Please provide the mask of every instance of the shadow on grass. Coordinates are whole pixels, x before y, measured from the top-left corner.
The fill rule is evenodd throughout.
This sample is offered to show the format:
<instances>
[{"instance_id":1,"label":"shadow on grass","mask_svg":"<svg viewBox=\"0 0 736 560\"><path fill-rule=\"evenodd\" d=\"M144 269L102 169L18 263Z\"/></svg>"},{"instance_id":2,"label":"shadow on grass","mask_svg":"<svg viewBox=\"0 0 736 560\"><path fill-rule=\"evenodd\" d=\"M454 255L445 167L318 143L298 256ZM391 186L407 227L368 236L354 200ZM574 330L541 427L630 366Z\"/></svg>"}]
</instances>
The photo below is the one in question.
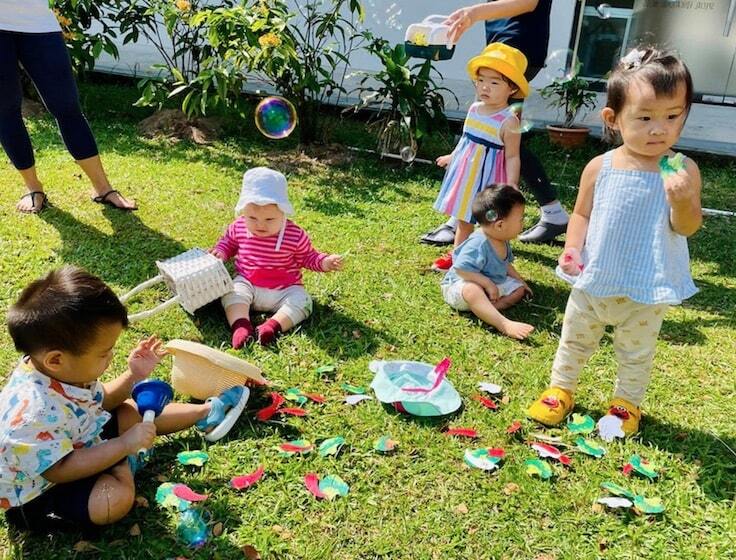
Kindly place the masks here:
<instances>
[{"instance_id":1,"label":"shadow on grass","mask_svg":"<svg viewBox=\"0 0 736 560\"><path fill-rule=\"evenodd\" d=\"M109 282L130 288L155 275L155 260L171 257L188 249L181 243L149 227L133 212L124 212L108 207L103 208L103 212L110 222L113 229L112 234L106 234L95 228L76 219L73 215L57 207L52 207L39 214L40 218L55 228L61 236L62 245L58 252L63 262L79 266Z\"/></svg>"},{"instance_id":2,"label":"shadow on grass","mask_svg":"<svg viewBox=\"0 0 736 560\"><path fill-rule=\"evenodd\" d=\"M309 338L329 355L339 359L351 359L375 353L381 344L398 345L398 341L386 332L380 331L363 322L334 309L330 305L314 301L312 315L293 330L281 335L279 341L298 333ZM219 302L213 302L198 310L195 315L195 323L201 335L201 343L216 348L229 345L230 333L225 315ZM272 314L251 313L251 320L257 325L266 320ZM270 348L275 352L279 352L278 343ZM241 357L248 360L247 348Z\"/></svg>"},{"instance_id":3,"label":"shadow on grass","mask_svg":"<svg viewBox=\"0 0 736 560\"><path fill-rule=\"evenodd\" d=\"M736 495L736 442L733 437L727 436L722 437L712 433L692 428L690 425L683 425L667 423L648 415L642 423L641 438L668 452L682 456L683 460L699 465L697 481L705 496L714 501L733 500Z\"/></svg>"}]
</instances>

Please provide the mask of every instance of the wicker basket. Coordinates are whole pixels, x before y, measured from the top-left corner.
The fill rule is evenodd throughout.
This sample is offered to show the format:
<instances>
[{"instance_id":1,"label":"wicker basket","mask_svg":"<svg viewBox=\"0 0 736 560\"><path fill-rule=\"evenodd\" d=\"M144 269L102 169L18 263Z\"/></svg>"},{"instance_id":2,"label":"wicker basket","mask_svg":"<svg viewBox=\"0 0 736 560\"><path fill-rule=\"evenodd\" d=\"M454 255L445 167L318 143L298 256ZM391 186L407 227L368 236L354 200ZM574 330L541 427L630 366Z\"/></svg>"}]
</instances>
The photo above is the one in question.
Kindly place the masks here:
<instances>
[{"instance_id":1,"label":"wicker basket","mask_svg":"<svg viewBox=\"0 0 736 560\"><path fill-rule=\"evenodd\" d=\"M221 297L233 289L232 280L222 261L213 255L201 249L196 248L185 252L172 258L162 261L156 261L160 274L140 284L124 295L120 297L120 301L124 303L137 293L163 281L175 295L165 302L152 309L137 313L129 316L129 322L134 322L153 316L178 303L189 313L193 313L201 307Z\"/></svg>"},{"instance_id":2,"label":"wicker basket","mask_svg":"<svg viewBox=\"0 0 736 560\"><path fill-rule=\"evenodd\" d=\"M242 385L254 386L267 385L268 381L263 377L260 369L245 361L228 354L199 343L175 339L168 342L165 347L169 353L173 355L171 382L177 392L202 400L212 396L218 395L223 391L235 386Z\"/></svg>"}]
</instances>

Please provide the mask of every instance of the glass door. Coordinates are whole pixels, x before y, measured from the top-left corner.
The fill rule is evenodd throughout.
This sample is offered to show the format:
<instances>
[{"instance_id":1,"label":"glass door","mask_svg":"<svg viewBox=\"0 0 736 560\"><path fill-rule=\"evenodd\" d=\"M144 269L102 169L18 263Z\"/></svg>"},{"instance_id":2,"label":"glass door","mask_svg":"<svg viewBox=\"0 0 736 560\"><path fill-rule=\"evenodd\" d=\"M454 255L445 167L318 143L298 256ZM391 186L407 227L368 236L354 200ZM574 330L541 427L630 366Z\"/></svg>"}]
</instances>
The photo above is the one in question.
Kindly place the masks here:
<instances>
[{"instance_id":1,"label":"glass door","mask_svg":"<svg viewBox=\"0 0 736 560\"><path fill-rule=\"evenodd\" d=\"M703 102L736 104L736 67L734 63L736 52L736 0L635 0L629 42L631 46L651 43L678 51L688 65L693 76L696 99Z\"/></svg>"}]
</instances>

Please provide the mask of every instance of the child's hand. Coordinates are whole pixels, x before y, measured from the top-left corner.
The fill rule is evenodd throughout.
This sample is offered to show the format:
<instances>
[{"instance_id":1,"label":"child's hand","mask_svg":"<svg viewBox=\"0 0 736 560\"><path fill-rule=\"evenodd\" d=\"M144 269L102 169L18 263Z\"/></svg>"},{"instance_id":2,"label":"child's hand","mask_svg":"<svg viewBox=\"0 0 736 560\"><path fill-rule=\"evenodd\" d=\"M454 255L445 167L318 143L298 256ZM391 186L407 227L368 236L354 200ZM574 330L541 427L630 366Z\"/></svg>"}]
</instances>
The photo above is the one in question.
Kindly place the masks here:
<instances>
[{"instance_id":1,"label":"child's hand","mask_svg":"<svg viewBox=\"0 0 736 560\"><path fill-rule=\"evenodd\" d=\"M558 260L559 265L562 271L571 276L577 276L583 271L583 264L579 249L574 248L566 248L560 256Z\"/></svg>"},{"instance_id":2,"label":"child's hand","mask_svg":"<svg viewBox=\"0 0 736 560\"><path fill-rule=\"evenodd\" d=\"M697 193L697 189L690 176L686 170L681 170L676 173L669 173L663 181L667 201L671 207L676 207L684 203L689 203Z\"/></svg>"},{"instance_id":3,"label":"child's hand","mask_svg":"<svg viewBox=\"0 0 736 560\"><path fill-rule=\"evenodd\" d=\"M213 248L209 250L210 255L211 254L222 261L226 261L225 255L219 252L216 248Z\"/></svg>"},{"instance_id":4,"label":"child's hand","mask_svg":"<svg viewBox=\"0 0 736 560\"><path fill-rule=\"evenodd\" d=\"M439 156L436 160L436 165L437 165L442 168L445 168L451 162L452 158L452 154L448 154L448 155Z\"/></svg>"},{"instance_id":5,"label":"child's hand","mask_svg":"<svg viewBox=\"0 0 736 560\"><path fill-rule=\"evenodd\" d=\"M156 366L167 353L162 347L162 342L154 335L145 340L141 341L131 353L128 358L128 366L135 382L141 381L147 378Z\"/></svg>"},{"instance_id":6,"label":"child's hand","mask_svg":"<svg viewBox=\"0 0 736 560\"><path fill-rule=\"evenodd\" d=\"M484 288L491 302L494 302L498 300L500 294L498 288L494 283L489 281L489 282Z\"/></svg>"},{"instance_id":7,"label":"child's hand","mask_svg":"<svg viewBox=\"0 0 736 560\"><path fill-rule=\"evenodd\" d=\"M152 422L139 422L123 433L120 437L124 444L128 455L136 454L141 449L150 449L153 445L156 434L156 425Z\"/></svg>"},{"instance_id":8,"label":"child's hand","mask_svg":"<svg viewBox=\"0 0 736 560\"><path fill-rule=\"evenodd\" d=\"M341 255L336 254L332 254L327 256L322 262L322 270L326 272L338 271L343 268L343 259Z\"/></svg>"},{"instance_id":9,"label":"child's hand","mask_svg":"<svg viewBox=\"0 0 736 560\"><path fill-rule=\"evenodd\" d=\"M526 282L522 281L523 286L524 290L524 297L529 299L533 297L533 291L530 287Z\"/></svg>"}]
</instances>

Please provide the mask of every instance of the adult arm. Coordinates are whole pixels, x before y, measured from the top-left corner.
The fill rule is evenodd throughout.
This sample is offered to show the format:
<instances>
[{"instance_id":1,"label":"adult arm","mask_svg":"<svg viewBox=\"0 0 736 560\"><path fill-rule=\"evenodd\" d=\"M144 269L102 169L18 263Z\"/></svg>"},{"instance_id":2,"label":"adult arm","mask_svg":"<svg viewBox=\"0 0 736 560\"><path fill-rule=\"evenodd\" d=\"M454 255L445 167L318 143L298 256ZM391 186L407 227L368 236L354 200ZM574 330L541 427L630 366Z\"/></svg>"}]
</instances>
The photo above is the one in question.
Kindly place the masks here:
<instances>
[{"instance_id":1,"label":"adult arm","mask_svg":"<svg viewBox=\"0 0 736 560\"><path fill-rule=\"evenodd\" d=\"M476 4L468 7L458 9L449 16L445 23L450 25L448 36L453 43L456 43L465 32L474 24L480 21L492 20L512 17L534 11L537 7L539 0L494 0L496 1Z\"/></svg>"}]
</instances>

